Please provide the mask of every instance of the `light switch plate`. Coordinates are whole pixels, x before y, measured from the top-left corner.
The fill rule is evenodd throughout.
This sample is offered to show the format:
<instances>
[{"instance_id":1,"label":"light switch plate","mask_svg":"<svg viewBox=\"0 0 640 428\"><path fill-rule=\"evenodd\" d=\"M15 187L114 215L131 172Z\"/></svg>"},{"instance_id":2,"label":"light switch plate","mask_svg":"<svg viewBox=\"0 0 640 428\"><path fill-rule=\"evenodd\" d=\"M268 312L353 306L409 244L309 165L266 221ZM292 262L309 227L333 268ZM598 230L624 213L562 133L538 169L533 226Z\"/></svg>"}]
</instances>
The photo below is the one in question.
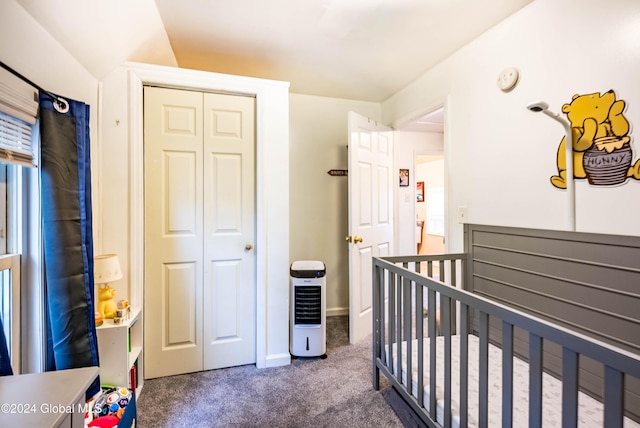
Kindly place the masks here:
<instances>
[{"instance_id":1,"label":"light switch plate","mask_svg":"<svg viewBox=\"0 0 640 428\"><path fill-rule=\"evenodd\" d=\"M459 207L458 210L458 222L462 224L462 223L466 223L468 220L468 211L467 207Z\"/></svg>"}]
</instances>

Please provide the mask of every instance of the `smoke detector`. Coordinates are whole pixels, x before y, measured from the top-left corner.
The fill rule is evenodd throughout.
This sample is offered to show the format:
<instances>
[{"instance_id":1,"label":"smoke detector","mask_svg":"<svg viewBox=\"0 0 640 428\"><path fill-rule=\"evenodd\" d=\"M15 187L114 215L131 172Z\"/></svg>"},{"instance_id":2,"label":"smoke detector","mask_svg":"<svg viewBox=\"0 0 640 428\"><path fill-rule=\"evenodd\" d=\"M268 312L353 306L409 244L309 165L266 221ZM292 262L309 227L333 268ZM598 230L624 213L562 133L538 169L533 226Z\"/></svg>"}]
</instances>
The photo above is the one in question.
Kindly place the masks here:
<instances>
[{"instance_id":1,"label":"smoke detector","mask_svg":"<svg viewBox=\"0 0 640 428\"><path fill-rule=\"evenodd\" d=\"M497 80L497 84L498 88L504 92L508 92L512 90L517 84L519 80L519 72L515 67L510 67L501 71L498 76Z\"/></svg>"}]
</instances>

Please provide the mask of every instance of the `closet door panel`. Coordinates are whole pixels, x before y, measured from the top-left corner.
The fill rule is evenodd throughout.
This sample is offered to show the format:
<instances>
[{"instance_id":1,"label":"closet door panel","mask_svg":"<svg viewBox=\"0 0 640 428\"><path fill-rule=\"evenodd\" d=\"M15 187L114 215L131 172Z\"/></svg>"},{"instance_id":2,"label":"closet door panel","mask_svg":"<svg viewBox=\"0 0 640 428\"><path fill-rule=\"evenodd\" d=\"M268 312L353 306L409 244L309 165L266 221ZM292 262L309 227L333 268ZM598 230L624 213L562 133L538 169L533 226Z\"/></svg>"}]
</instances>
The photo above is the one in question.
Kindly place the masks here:
<instances>
[{"instance_id":1,"label":"closet door panel","mask_svg":"<svg viewBox=\"0 0 640 428\"><path fill-rule=\"evenodd\" d=\"M193 315L196 311L195 304L195 296L197 292L197 285L195 281L197 276L195 263L174 263L164 265L165 270L163 279L165 302L163 331L164 329L163 347L165 351L174 348L182 348L186 346L197 346L196 338L197 330Z\"/></svg>"},{"instance_id":2,"label":"closet door panel","mask_svg":"<svg viewBox=\"0 0 640 428\"><path fill-rule=\"evenodd\" d=\"M204 338L205 342L204 355L205 370L255 362L255 143L254 98L217 94L204 94L204 150L206 159L204 173L204 219L205 301L210 302L210 308L205 311Z\"/></svg>"},{"instance_id":3,"label":"closet door panel","mask_svg":"<svg viewBox=\"0 0 640 428\"><path fill-rule=\"evenodd\" d=\"M235 154L230 154L219 153L215 154L211 154L211 160L210 164L212 181L211 186L213 208L213 214L208 220L212 221L211 228L212 235L220 237L231 234L242 236L243 222L242 212L243 206L242 190L243 185L242 166L242 156Z\"/></svg>"},{"instance_id":4,"label":"closet door panel","mask_svg":"<svg viewBox=\"0 0 640 428\"><path fill-rule=\"evenodd\" d=\"M202 370L203 364L202 324L203 320L202 272L203 268L203 211L202 196L203 168L202 93L170 89L145 87L144 97L145 251L145 291L144 295L145 361L145 378L152 378Z\"/></svg>"}]
</instances>

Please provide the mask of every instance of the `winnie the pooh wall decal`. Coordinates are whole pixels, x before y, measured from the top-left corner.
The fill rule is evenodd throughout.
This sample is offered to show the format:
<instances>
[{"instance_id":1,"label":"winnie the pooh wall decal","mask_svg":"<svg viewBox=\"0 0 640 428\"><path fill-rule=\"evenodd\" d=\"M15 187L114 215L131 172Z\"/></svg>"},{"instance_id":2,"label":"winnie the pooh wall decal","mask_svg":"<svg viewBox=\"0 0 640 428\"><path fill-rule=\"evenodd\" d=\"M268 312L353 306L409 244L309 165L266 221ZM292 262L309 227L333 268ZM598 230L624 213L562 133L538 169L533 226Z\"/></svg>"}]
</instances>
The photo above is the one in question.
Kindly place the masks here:
<instances>
[{"instance_id":1,"label":"winnie the pooh wall decal","mask_svg":"<svg viewBox=\"0 0 640 428\"><path fill-rule=\"evenodd\" d=\"M629 177L640 181L640 159L632 166L632 158L631 139L629 135L630 125L624 114L626 104L624 100L617 100L614 90L610 90L602 94L598 93L579 95L574 95L571 102L563 105L562 110L567 116L571 125L573 141L574 176L577 180L586 178L591 185L610 185L623 184ZM557 164L558 174L550 178L552 184L557 188L566 189L566 153L565 149L566 139L562 138L557 153Z\"/></svg>"}]
</instances>

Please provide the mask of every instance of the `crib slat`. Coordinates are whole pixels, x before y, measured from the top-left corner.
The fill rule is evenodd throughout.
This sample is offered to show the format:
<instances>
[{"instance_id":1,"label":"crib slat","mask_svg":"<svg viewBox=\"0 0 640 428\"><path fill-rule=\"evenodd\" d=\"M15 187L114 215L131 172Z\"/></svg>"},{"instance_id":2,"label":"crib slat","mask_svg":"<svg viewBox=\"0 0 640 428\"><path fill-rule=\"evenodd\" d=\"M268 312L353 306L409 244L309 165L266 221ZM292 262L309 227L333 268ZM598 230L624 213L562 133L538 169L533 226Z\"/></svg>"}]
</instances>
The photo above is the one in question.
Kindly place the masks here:
<instances>
[{"instance_id":1,"label":"crib slat","mask_svg":"<svg viewBox=\"0 0 640 428\"><path fill-rule=\"evenodd\" d=\"M412 372L412 357L413 353L412 348L412 323L411 319L412 313L412 305L411 294L412 282L404 278L402 279L403 299L404 337L403 339L406 343L406 383L407 389L410 393L412 390L412 383L413 379Z\"/></svg>"},{"instance_id":2,"label":"crib slat","mask_svg":"<svg viewBox=\"0 0 640 428\"><path fill-rule=\"evenodd\" d=\"M443 260L439 260L438 263L438 276L439 274L438 280L441 282L445 283L446 279L445 265L445 261ZM443 296L438 293L439 297L439 306L441 312L444 305L443 300ZM441 331L439 331L438 334L441 334ZM442 323L439 324L442 325Z\"/></svg>"},{"instance_id":3,"label":"crib slat","mask_svg":"<svg viewBox=\"0 0 640 428\"><path fill-rule=\"evenodd\" d=\"M424 373L424 336L423 299L423 288L421 285L417 285L416 294L416 314L415 312L416 324L417 352L418 375L417 396L418 404L420 407L424 407L424 381L423 377ZM416 263L417 269L419 272L419 263Z\"/></svg>"},{"instance_id":4,"label":"crib slat","mask_svg":"<svg viewBox=\"0 0 640 428\"><path fill-rule=\"evenodd\" d=\"M512 427L513 413L513 352L514 348L513 337L513 325L503 320L502 327L502 427L507 428Z\"/></svg>"},{"instance_id":5,"label":"crib slat","mask_svg":"<svg viewBox=\"0 0 640 428\"><path fill-rule=\"evenodd\" d=\"M488 356L489 334L489 315L486 313L481 311L479 314L479 393L479 425L482 427L488 427Z\"/></svg>"},{"instance_id":6,"label":"crib slat","mask_svg":"<svg viewBox=\"0 0 640 428\"><path fill-rule=\"evenodd\" d=\"M384 270L377 267L375 268L379 270L379 290L377 305L379 312L380 321L378 326L379 330L379 356L384 364L387 364L386 352L384 352L386 343L385 338L385 328L387 320L385 315L386 311L385 304L385 293L388 289L388 283L384 279L385 277Z\"/></svg>"},{"instance_id":7,"label":"crib slat","mask_svg":"<svg viewBox=\"0 0 640 428\"><path fill-rule=\"evenodd\" d=\"M529 383L530 387L529 398L529 427L538 427L542 425L542 368L543 346L543 342L541 337L531 333L529 335Z\"/></svg>"},{"instance_id":8,"label":"crib slat","mask_svg":"<svg viewBox=\"0 0 640 428\"><path fill-rule=\"evenodd\" d=\"M604 381L605 388L604 395L604 426L609 427L619 427L623 426L624 406L624 377L623 373L609 366L605 366Z\"/></svg>"},{"instance_id":9,"label":"crib slat","mask_svg":"<svg viewBox=\"0 0 640 428\"><path fill-rule=\"evenodd\" d=\"M397 295L396 296L396 320L397 318L396 327L396 361L397 369L396 376L399 383L403 385L402 378L403 359L402 344L403 337L402 332L402 290L402 285L403 279L402 276L396 286Z\"/></svg>"},{"instance_id":10,"label":"crib slat","mask_svg":"<svg viewBox=\"0 0 640 428\"><path fill-rule=\"evenodd\" d=\"M452 260L448 263L450 263L451 275L451 284L453 287L457 287L457 282L456 265L455 260ZM456 305L454 300L451 305L451 318L455 320L456 318L457 320L456 309ZM455 324L453 325L452 326L452 334L456 334L456 328Z\"/></svg>"},{"instance_id":11,"label":"crib slat","mask_svg":"<svg viewBox=\"0 0 640 428\"><path fill-rule=\"evenodd\" d=\"M381 358L383 353L381 351L381 341L382 333L380 329L381 324L384 320L382 318L381 313L384 313L384 307L381 311L380 298L380 290L384 288L383 276L382 269L378 266L374 265L373 279L374 279L373 288L373 306L374 310L373 315L373 357L372 382L374 390L379 390L380 373L377 364L377 360Z\"/></svg>"},{"instance_id":12,"label":"crib slat","mask_svg":"<svg viewBox=\"0 0 640 428\"><path fill-rule=\"evenodd\" d=\"M388 366L391 372L393 372L394 362L393 348L394 343L398 346L394 336L396 318L395 307L396 279L396 275L389 271L389 291L388 310L389 314L388 333L388 337L389 357Z\"/></svg>"},{"instance_id":13,"label":"crib slat","mask_svg":"<svg viewBox=\"0 0 640 428\"><path fill-rule=\"evenodd\" d=\"M465 428L468 424L468 327L469 323L468 314L469 309L467 305L461 303L460 308L460 389L460 426Z\"/></svg>"},{"instance_id":14,"label":"crib slat","mask_svg":"<svg viewBox=\"0 0 640 428\"><path fill-rule=\"evenodd\" d=\"M451 344L451 316L450 312L451 304L451 299L447 296L445 296L442 303L440 323L441 323L443 331L445 351L444 360L444 427L446 428L451 427L452 416L451 413L451 372L452 366L451 361L452 357Z\"/></svg>"},{"instance_id":15,"label":"crib slat","mask_svg":"<svg viewBox=\"0 0 640 428\"><path fill-rule=\"evenodd\" d=\"M430 381L429 390L429 411L434 419L436 415L436 375L435 377L436 369L436 308L436 294L434 290L429 289L428 294L428 328L430 353L429 354L429 369L430 376L429 383Z\"/></svg>"},{"instance_id":16,"label":"crib slat","mask_svg":"<svg viewBox=\"0 0 640 428\"><path fill-rule=\"evenodd\" d=\"M457 287L457 285L456 264L454 260L450 260L452 261L449 261L450 269L450 283L453 287Z\"/></svg>"},{"instance_id":17,"label":"crib slat","mask_svg":"<svg viewBox=\"0 0 640 428\"><path fill-rule=\"evenodd\" d=\"M578 355L575 351L563 347L562 354L562 424L563 428L577 427L578 420L577 416L578 400Z\"/></svg>"}]
</instances>

